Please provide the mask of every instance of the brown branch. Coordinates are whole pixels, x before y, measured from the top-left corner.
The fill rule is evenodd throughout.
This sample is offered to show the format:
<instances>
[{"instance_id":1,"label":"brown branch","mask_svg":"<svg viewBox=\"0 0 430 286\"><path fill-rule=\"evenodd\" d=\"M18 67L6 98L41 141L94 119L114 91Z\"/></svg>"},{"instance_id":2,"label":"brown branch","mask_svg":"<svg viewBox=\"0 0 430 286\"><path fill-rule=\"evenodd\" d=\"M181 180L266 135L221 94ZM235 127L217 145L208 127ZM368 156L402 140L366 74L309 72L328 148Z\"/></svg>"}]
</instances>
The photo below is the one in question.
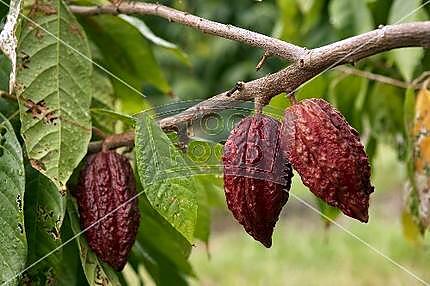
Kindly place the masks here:
<instances>
[{"instance_id":1,"label":"brown branch","mask_svg":"<svg viewBox=\"0 0 430 286\"><path fill-rule=\"evenodd\" d=\"M389 26L379 29L316 49L309 51L308 57L277 72L242 84L240 90L237 90L229 96L229 91L224 92L201 102L176 115L164 118L159 121L160 127L166 130L173 130L177 126L185 122L189 122L214 111L221 110L233 107L242 101L246 101L251 100L256 97L263 97L266 101L283 92L291 93L309 80L321 73L342 64L353 62L386 51L397 48L406 47L430 47L430 21L408 23Z\"/></svg>"},{"instance_id":2,"label":"brown branch","mask_svg":"<svg viewBox=\"0 0 430 286\"><path fill-rule=\"evenodd\" d=\"M75 14L86 15L113 14L111 15L124 14L153 15L161 17L166 19L170 22L176 22L196 29L205 33L244 43L256 47L264 49L269 54L278 56L287 60L294 62L306 55L307 51L306 49L278 39L227 24L223 24L205 19L191 14L158 4L138 2L122 2L120 5L108 4L101 6L69 6L70 10Z\"/></svg>"},{"instance_id":3,"label":"brown branch","mask_svg":"<svg viewBox=\"0 0 430 286\"><path fill-rule=\"evenodd\" d=\"M137 2L122 3L118 6L112 5L82 7L76 6L71 6L71 10L76 14L89 15L122 13L127 14L154 15L195 28L203 32L241 42L264 49L268 53L295 62L295 63L275 73L242 84L240 89L236 89L233 93L227 91L212 97L176 115L161 119L159 123L164 130L173 130L182 123L194 120L205 114L215 111L233 107L241 101L247 101L259 97L262 102L267 102L273 97L283 92L291 93L309 80L321 73L342 64L355 62L367 57L396 48L411 47L430 47L430 21L409 23L385 26L369 32L327 45L322 47L309 50L263 35L229 25L222 24L211 21L157 4ZM131 138L127 138L123 143L115 146L129 145Z\"/></svg>"},{"instance_id":4,"label":"brown branch","mask_svg":"<svg viewBox=\"0 0 430 286\"><path fill-rule=\"evenodd\" d=\"M386 51L397 48L406 47L430 47L430 21L409 23L388 26L357 36L327 45L317 49L309 50L308 56L301 61L275 73L266 76L243 84L242 90L228 97L225 92L208 99L174 116L165 118L160 121L160 126L164 129L169 129L183 122L193 120L203 115L216 110L220 110L233 107L240 101L251 100L256 97L261 97L269 99L283 92L291 93L312 78L325 71L342 64L353 62Z\"/></svg>"},{"instance_id":5,"label":"brown branch","mask_svg":"<svg viewBox=\"0 0 430 286\"><path fill-rule=\"evenodd\" d=\"M98 141L90 142L89 146L88 147L88 152L92 153L100 151L103 147L106 149L112 149L124 146L128 146L130 147L134 146L134 131L131 131L119 134L115 134L107 136L103 141Z\"/></svg>"},{"instance_id":6,"label":"brown branch","mask_svg":"<svg viewBox=\"0 0 430 286\"><path fill-rule=\"evenodd\" d=\"M17 98L13 95L9 94L8 92L2 91L0 89L0 97L13 101L17 101Z\"/></svg>"}]
</instances>

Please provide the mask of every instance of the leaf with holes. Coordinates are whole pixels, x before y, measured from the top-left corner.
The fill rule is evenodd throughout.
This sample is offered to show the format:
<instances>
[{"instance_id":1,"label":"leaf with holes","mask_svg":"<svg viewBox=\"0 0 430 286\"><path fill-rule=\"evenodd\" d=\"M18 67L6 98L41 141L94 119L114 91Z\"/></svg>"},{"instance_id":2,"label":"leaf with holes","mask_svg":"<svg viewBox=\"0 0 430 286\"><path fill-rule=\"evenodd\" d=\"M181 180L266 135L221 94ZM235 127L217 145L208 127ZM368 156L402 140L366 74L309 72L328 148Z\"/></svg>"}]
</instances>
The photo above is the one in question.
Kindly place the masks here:
<instances>
[{"instance_id":1,"label":"leaf with holes","mask_svg":"<svg viewBox=\"0 0 430 286\"><path fill-rule=\"evenodd\" d=\"M136 154L137 170L144 190L152 206L175 228L192 243L197 217L198 202L196 195L196 189L197 183L192 176L193 172L186 162L183 156L172 143L167 136L150 116L145 112L138 115L136 122L136 146L135 150Z\"/></svg>"},{"instance_id":2,"label":"leaf with holes","mask_svg":"<svg viewBox=\"0 0 430 286\"><path fill-rule=\"evenodd\" d=\"M79 221L79 217L77 205L73 199L69 199L67 207L68 216L70 221L71 228L75 237L77 237L76 242L79 249L82 266L84 270L85 275L90 286L101 285L111 286L120 285L118 278L115 272L111 267L104 263L99 260L96 255L89 247L83 235L81 235L81 230Z\"/></svg>"},{"instance_id":3,"label":"leaf with holes","mask_svg":"<svg viewBox=\"0 0 430 286\"><path fill-rule=\"evenodd\" d=\"M62 255L62 248L53 253L49 253L60 246L62 242L60 232L61 227L64 217L66 202L66 198L58 190L54 183L44 176L29 166L26 168L27 182L25 197L25 226L28 243L28 250L27 265L31 265L46 255L49 254L46 258L30 269L27 274L36 276L41 272L48 271L51 267L55 267L61 263ZM57 276L57 269L51 269L53 275Z\"/></svg>"},{"instance_id":4,"label":"leaf with holes","mask_svg":"<svg viewBox=\"0 0 430 286\"><path fill-rule=\"evenodd\" d=\"M48 177L59 187L63 189L73 170L85 155L91 134L91 125L89 111L91 96L91 73L92 67L87 39L78 23L63 2L54 0L37 1L33 6L28 21L24 21L18 47L18 65L16 90L20 105L21 131L32 166Z\"/></svg>"},{"instance_id":5,"label":"leaf with holes","mask_svg":"<svg viewBox=\"0 0 430 286\"><path fill-rule=\"evenodd\" d=\"M21 147L16 137L13 129L10 123L4 116L0 114L0 194L1 198L0 213L0 256L2 260L0 264L0 285L15 285L17 282L16 276L18 276L25 266L27 251L27 244L24 226L24 217L23 208L25 184L23 157Z\"/></svg>"}]
</instances>

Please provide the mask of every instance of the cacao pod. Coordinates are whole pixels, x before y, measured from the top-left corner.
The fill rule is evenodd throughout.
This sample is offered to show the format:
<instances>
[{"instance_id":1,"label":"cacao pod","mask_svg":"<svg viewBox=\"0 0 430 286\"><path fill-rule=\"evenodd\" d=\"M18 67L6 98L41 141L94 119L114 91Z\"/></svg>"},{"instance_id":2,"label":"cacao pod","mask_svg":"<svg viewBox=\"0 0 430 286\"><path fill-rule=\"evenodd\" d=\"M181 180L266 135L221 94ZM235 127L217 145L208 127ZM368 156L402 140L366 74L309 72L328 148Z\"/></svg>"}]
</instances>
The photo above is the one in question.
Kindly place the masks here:
<instances>
[{"instance_id":1,"label":"cacao pod","mask_svg":"<svg viewBox=\"0 0 430 286\"><path fill-rule=\"evenodd\" d=\"M279 135L281 128L281 124L272 118L261 115L245 118L236 125L225 144L223 157L224 171L224 188L228 207L236 219L253 238L259 241L268 248L272 245L272 233L282 208L286 203L289 196L288 192L291 184L292 168L279 149Z\"/></svg>"},{"instance_id":2,"label":"cacao pod","mask_svg":"<svg viewBox=\"0 0 430 286\"><path fill-rule=\"evenodd\" d=\"M281 135L281 148L295 170L299 173L304 184L309 187L312 192L330 205L338 208L346 215L364 222L368 221L369 196L374 189L370 182L370 167L367 156L361 143L358 132L349 125L343 116L327 102L321 99L308 99L297 103L286 110Z\"/></svg>"},{"instance_id":3,"label":"cacao pod","mask_svg":"<svg viewBox=\"0 0 430 286\"><path fill-rule=\"evenodd\" d=\"M78 203L80 216L81 227L85 232L86 238L90 247L101 260L111 265L114 269L118 271L122 270L126 263L128 255L134 243L136 236L140 219L136 194L136 186L133 171L127 158L113 151L103 151L88 157L85 167L82 169L79 181L75 195Z\"/></svg>"}]
</instances>

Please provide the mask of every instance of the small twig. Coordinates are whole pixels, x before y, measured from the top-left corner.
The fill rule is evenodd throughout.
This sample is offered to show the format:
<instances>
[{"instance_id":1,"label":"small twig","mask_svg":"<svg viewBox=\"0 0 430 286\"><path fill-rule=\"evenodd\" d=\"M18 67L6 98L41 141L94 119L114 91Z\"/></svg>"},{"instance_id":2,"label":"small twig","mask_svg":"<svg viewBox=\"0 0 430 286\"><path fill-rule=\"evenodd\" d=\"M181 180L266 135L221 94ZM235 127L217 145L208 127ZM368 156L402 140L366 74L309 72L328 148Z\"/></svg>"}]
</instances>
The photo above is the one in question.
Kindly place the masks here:
<instances>
[{"instance_id":1,"label":"small twig","mask_svg":"<svg viewBox=\"0 0 430 286\"><path fill-rule=\"evenodd\" d=\"M294 92L287 94L287 98L288 98L292 106L293 105L298 103L298 102L295 96L295 92Z\"/></svg>"},{"instance_id":2,"label":"small twig","mask_svg":"<svg viewBox=\"0 0 430 286\"><path fill-rule=\"evenodd\" d=\"M264 53L260 59L257 65L256 66L256 70L259 71L266 61L267 59L270 55L268 52L264 52Z\"/></svg>"},{"instance_id":3,"label":"small twig","mask_svg":"<svg viewBox=\"0 0 430 286\"><path fill-rule=\"evenodd\" d=\"M242 81L238 81L240 82L237 82L233 88L226 93L226 96L229 97L235 93L236 91L240 91L239 92L243 90L245 86L245 83Z\"/></svg>"},{"instance_id":4,"label":"small twig","mask_svg":"<svg viewBox=\"0 0 430 286\"><path fill-rule=\"evenodd\" d=\"M337 70L350 75L355 75L361 77L366 78L370 80L376 81L394 86L406 89L409 88L419 88L419 85L413 83L409 83L395 79L390 77L361 70L358 69L345 66L340 66L335 69Z\"/></svg>"},{"instance_id":5,"label":"small twig","mask_svg":"<svg viewBox=\"0 0 430 286\"><path fill-rule=\"evenodd\" d=\"M92 127L92 130L93 134L97 136L98 137L103 139L107 137L107 134L98 128L96 127Z\"/></svg>"},{"instance_id":6,"label":"small twig","mask_svg":"<svg viewBox=\"0 0 430 286\"><path fill-rule=\"evenodd\" d=\"M10 94L4 91L0 91L0 97L13 101L17 101L17 98L13 95Z\"/></svg>"},{"instance_id":7,"label":"small twig","mask_svg":"<svg viewBox=\"0 0 430 286\"><path fill-rule=\"evenodd\" d=\"M430 79L430 71L425 71L427 72L423 72L419 77L415 79L412 83L413 84L418 86L419 84L424 82L428 79Z\"/></svg>"},{"instance_id":8,"label":"small twig","mask_svg":"<svg viewBox=\"0 0 430 286\"><path fill-rule=\"evenodd\" d=\"M115 134L107 136L103 141L98 141L90 142L89 146L88 147L88 152L91 153L99 152L102 148L106 150L112 149L124 146L134 146L134 131L131 131L119 134Z\"/></svg>"}]
</instances>

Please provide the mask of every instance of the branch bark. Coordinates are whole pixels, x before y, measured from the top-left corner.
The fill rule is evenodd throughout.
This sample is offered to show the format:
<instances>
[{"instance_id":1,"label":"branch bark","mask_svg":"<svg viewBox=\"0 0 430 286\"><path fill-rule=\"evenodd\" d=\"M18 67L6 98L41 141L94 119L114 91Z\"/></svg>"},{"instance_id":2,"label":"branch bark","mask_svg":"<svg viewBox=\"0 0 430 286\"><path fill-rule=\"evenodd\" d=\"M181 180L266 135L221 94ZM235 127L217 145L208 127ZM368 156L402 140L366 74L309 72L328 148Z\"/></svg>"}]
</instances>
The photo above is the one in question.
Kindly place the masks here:
<instances>
[{"instance_id":1,"label":"branch bark","mask_svg":"<svg viewBox=\"0 0 430 286\"><path fill-rule=\"evenodd\" d=\"M269 55L275 55L290 61L294 62L306 55L306 49L278 39L244 29L228 24L224 24L208 20L191 14L158 4L138 2L123 2L119 5L109 4L101 6L69 6L70 10L75 14L86 15L113 14L111 15L125 14L152 15L167 19L170 22L174 22L194 28L205 33L244 43L254 47L263 48Z\"/></svg>"},{"instance_id":2,"label":"branch bark","mask_svg":"<svg viewBox=\"0 0 430 286\"><path fill-rule=\"evenodd\" d=\"M242 89L234 93L230 96L225 92L208 99L176 115L160 120L160 126L164 129L169 129L186 121L191 121L205 114L218 110L234 107L240 101L246 101L258 97L263 97L265 102L282 92L291 93L309 80L321 73L336 66L357 61L364 58L386 51L397 48L408 47L430 47L430 21L426 21L388 26L357 36L350 38L308 51L308 56L280 71L252 81L244 83Z\"/></svg>"},{"instance_id":3,"label":"branch bark","mask_svg":"<svg viewBox=\"0 0 430 286\"><path fill-rule=\"evenodd\" d=\"M309 50L263 35L232 26L214 22L157 4L129 2L123 3L118 6L112 5L82 7L76 6L71 6L71 10L76 14L89 15L126 13L124 14L156 15L197 29L203 32L241 42L264 49L268 53L295 62L288 67L277 72L242 84L241 88L232 93L227 91L212 97L176 115L159 120L160 127L166 130L173 130L185 122L191 121L211 112L233 107L240 102L259 98L263 103L267 103L271 98L283 92L292 93L303 84L319 74L339 65L356 62L364 58L393 49L407 47L430 47L430 21L417 22L386 26L377 29L360 35L349 38L321 47Z\"/></svg>"},{"instance_id":4,"label":"branch bark","mask_svg":"<svg viewBox=\"0 0 430 286\"><path fill-rule=\"evenodd\" d=\"M365 78L375 81L398 87L406 89L409 88L413 88L418 89L422 86L419 84L410 83L402 81L389 77L378 74L376 74L358 69L345 66L340 66L335 69L346 74L350 75L354 75Z\"/></svg>"}]
</instances>

